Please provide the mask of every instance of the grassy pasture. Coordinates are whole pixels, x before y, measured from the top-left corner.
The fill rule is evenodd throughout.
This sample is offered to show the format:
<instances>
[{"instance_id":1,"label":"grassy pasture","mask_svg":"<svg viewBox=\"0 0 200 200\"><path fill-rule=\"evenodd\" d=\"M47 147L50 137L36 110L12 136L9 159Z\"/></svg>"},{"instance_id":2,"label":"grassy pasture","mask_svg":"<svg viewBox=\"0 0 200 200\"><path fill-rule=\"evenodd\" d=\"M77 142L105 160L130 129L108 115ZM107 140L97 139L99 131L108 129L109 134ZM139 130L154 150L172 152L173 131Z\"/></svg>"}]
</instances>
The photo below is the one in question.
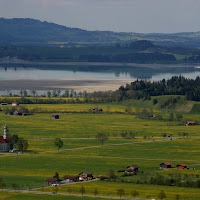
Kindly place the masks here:
<instances>
[{"instance_id":1,"label":"grassy pasture","mask_svg":"<svg viewBox=\"0 0 200 200\"><path fill-rule=\"evenodd\" d=\"M11 187L13 180L17 180L24 188L28 185L34 187L40 186L45 178L52 177L57 170L61 177L67 174L76 175L83 171L89 170L93 172L94 176L103 175L107 175L109 170L112 169L116 172L123 169L127 166L134 163L140 166L140 170L155 173L191 173L200 175L200 166L199 155L200 151L199 146L200 139L197 140L193 139L182 139L174 141L158 142L150 143L115 146L108 146L91 149L64 151L57 151L53 153L49 153L26 155L7 157L0 157L0 176L8 182L8 187ZM159 164L165 161L170 161L174 167L178 164L184 162L190 167L195 167L195 170L181 171L174 170L166 171L159 170Z\"/></svg>"},{"instance_id":2,"label":"grassy pasture","mask_svg":"<svg viewBox=\"0 0 200 200\"><path fill-rule=\"evenodd\" d=\"M39 194L33 194L29 193L27 194L23 194L19 192L7 192L1 191L0 194L0 199L11 200L39 200L37 199L44 200L78 200L80 199L80 197L72 196L67 196L55 195ZM81 198L82 200L98 200L102 198L93 198L85 197L81 197Z\"/></svg>"},{"instance_id":3,"label":"grassy pasture","mask_svg":"<svg viewBox=\"0 0 200 200\"><path fill-rule=\"evenodd\" d=\"M135 133L139 136L161 136L164 132L168 135L173 134L171 135L176 136L185 132L189 133L189 136L198 136L199 134L200 126L169 126L170 122L164 121L146 120L136 119L134 115L114 114L106 114L84 113L76 113L60 114L60 120L54 120L50 119L50 115L45 113L41 114L36 114L29 116L7 116L3 113L0 113L0 121L2 125L7 124L10 130L10 134L17 134L25 138L53 138L57 137L66 138L88 138L95 137L97 133L102 132L109 134L111 138L115 132L119 138L121 132L125 131L129 132L131 131Z\"/></svg>"},{"instance_id":4,"label":"grassy pasture","mask_svg":"<svg viewBox=\"0 0 200 200\"><path fill-rule=\"evenodd\" d=\"M119 138L121 131L131 131L142 137L144 136L160 136L164 133L175 136L184 132L189 133L189 136L200 136L200 126L177 126L177 123L171 123L167 121L143 120L135 118L134 115L110 113L61 113L59 121L50 119L50 113L38 113L28 116L7 116L0 112L0 123L8 125L11 134L16 134L27 139L34 139L29 141L29 154L19 155L12 153L0 153L0 176L7 184L10 189L13 182L25 189L29 187L35 188L43 185L45 179L53 176L57 170L61 177L67 174L76 175L83 171L89 170L93 172L94 176L103 175L107 175L110 168L115 171L122 170L127 166L131 164L135 164L139 165L141 171L164 174L172 173L191 174L200 175L200 163L199 158L200 150L199 146L200 142L200 138L188 138L173 140L161 141L157 141L149 143L125 144L124 143L130 142L147 141L143 138L129 139L110 139L105 142L105 145L122 143L122 145L116 146L107 146L88 149L79 149L67 151L57 151L53 143L54 138L58 137L63 138L64 144L63 148L66 149L95 146L101 143L94 139L97 133L107 133L111 138L115 132ZM116 196L116 190L123 187L126 192L126 196L130 196L132 190L137 189L140 193L140 197L145 198L148 194L153 198L157 198L158 193L162 188L166 192L168 199L174 199L176 194L180 194L182 199L190 200L195 199L199 199L200 194L198 189L188 188L146 185L138 185L123 183L94 182L92 183L84 183L86 188L86 194L92 194L93 188L98 188L100 195ZM81 112L94 106L94 104L60 104L56 105L39 105L43 109L71 109L72 112ZM174 170L167 170L163 171L158 169L160 162L169 161L174 165L185 162L191 168L195 168L195 170L180 171ZM30 194L16 194L5 197L5 199L27 199L29 196L31 200L39 198L41 196ZM115 109L124 110L128 105L110 104L110 109L115 113ZM199 114L184 114L184 118L189 120L200 119ZM79 193L80 185L71 186L75 194ZM66 192L66 187L59 187L59 192ZM38 153L44 151L55 151L55 152ZM61 199L71 199L67 197L58 197ZM102 104L107 110L107 104ZM37 105L27 105L32 107ZM100 104L98 106L104 109ZM152 137L148 140L154 140ZM54 198L51 195L49 199ZM132 105L133 110L136 108ZM2 191L0 194L5 195Z\"/></svg>"},{"instance_id":5,"label":"grassy pasture","mask_svg":"<svg viewBox=\"0 0 200 200\"><path fill-rule=\"evenodd\" d=\"M58 191L61 193L65 193L67 192L67 188L70 187L74 193L80 194L80 188L82 184L87 192L84 194L89 194L93 195L93 192L95 188L97 188L99 193L99 195L106 196L118 196L117 193L117 189L121 189L122 188L124 189L126 194L124 196L132 198L131 191L136 190L141 194L136 198L141 198L154 199L152 198L158 199L158 193L162 190L164 190L166 194L167 198L165 198L171 200L175 199L176 195L179 194L181 198L181 200L189 200L200 199L200 190L197 188L185 188L164 186L144 185L140 185L125 183L121 183L101 182L89 182L91 183L74 184L76 185L66 186L62 186L58 187ZM54 190L54 188L50 188L43 190L49 192Z\"/></svg>"}]
</instances>

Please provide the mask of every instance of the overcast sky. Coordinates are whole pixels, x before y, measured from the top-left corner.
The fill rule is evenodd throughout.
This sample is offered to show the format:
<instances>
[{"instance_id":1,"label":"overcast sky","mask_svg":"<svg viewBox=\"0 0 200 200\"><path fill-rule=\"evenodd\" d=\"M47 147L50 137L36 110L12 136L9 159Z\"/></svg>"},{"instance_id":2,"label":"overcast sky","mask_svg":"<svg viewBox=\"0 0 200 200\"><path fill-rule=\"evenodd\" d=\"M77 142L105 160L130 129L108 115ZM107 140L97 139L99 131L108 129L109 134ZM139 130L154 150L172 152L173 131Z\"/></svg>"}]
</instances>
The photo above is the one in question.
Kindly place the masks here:
<instances>
[{"instance_id":1,"label":"overcast sky","mask_svg":"<svg viewBox=\"0 0 200 200\"><path fill-rule=\"evenodd\" d=\"M0 0L0 16L7 18L32 18L52 22L63 25L91 30L108 30L128 32L140 32L147 33L158 32L167 33L200 31L200 25L199 21L200 17L200 0Z\"/></svg>"}]
</instances>

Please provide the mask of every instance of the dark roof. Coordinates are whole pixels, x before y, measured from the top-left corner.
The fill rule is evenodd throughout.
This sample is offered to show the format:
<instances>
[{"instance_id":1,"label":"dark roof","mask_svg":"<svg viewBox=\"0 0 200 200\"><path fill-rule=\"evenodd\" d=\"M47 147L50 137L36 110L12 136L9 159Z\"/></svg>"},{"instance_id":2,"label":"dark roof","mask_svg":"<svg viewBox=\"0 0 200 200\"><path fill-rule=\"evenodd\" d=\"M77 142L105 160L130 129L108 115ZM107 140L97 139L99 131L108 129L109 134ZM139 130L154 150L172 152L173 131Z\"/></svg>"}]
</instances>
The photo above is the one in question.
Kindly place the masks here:
<instances>
[{"instance_id":1,"label":"dark roof","mask_svg":"<svg viewBox=\"0 0 200 200\"><path fill-rule=\"evenodd\" d=\"M12 102L12 104L19 104L19 102Z\"/></svg>"},{"instance_id":2,"label":"dark roof","mask_svg":"<svg viewBox=\"0 0 200 200\"><path fill-rule=\"evenodd\" d=\"M128 168L132 167L135 168L139 168L139 166L135 164L133 164L127 167Z\"/></svg>"},{"instance_id":3,"label":"dark roof","mask_svg":"<svg viewBox=\"0 0 200 200\"><path fill-rule=\"evenodd\" d=\"M10 143L12 141L9 139L4 139L3 136L0 136L0 143Z\"/></svg>"},{"instance_id":4,"label":"dark roof","mask_svg":"<svg viewBox=\"0 0 200 200\"><path fill-rule=\"evenodd\" d=\"M66 175L62 178L67 179L73 180L78 178L78 176L68 175Z\"/></svg>"},{"instance_id":5,"label":"dark roof","mask_svg":"<svg viewBox=\"0 0 200 200\"><path fill-rule=\"evenodd\" d=\"M84 173L88 175L92 175L93 173L90 171L83 171L85 172L81 172L79 175L83 173Z\"/></svg>"}]
</instances>

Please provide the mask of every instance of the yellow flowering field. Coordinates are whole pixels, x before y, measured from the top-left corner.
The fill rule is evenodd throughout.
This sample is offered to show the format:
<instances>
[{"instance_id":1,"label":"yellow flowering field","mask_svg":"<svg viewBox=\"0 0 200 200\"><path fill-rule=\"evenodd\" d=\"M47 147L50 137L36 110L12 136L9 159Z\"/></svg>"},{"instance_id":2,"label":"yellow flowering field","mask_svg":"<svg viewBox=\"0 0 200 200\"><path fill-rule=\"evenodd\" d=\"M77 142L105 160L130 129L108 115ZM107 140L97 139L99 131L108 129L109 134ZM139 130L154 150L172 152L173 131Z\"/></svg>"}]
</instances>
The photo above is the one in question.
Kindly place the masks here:
<instances>
[{"instance_id":1,"label":"yellow flowering field","mask_svg":"<svg viewBox=\"0 0 200 200\"><path fill-rule=\"evenodd\" d=\"M133 190L137 190L140 194L136 197L139 198L146 198L150 199L154 198L157 199L158 197L158 193L162 190L164 190L168 200L169 198L170 200L175 199L176 195L179 194L182 200L189 200L200 199L200 190L197 188L185 188L164 186L144 185L138 185L130 183L117 183L101 181L96 181L98 182L85 182L80 184L76 184L68 186L59 186L58 189L58 193L67 193L67 189L69 186L72 190L71 194L72 193L75 193L80 194L80 189L82 185L85 189L85 194L89 194L92 195L94 194L94 190L97 189L99 193L99 195L106 196L113 196L117 197L117 190L120 189L124 189L125 193L124 197L128 197L130 198L132 197L131 193ZM55 191L55 190L54 186L50 188L45 188L44 191L52 192Z\"/></svg>"}]
</instances>

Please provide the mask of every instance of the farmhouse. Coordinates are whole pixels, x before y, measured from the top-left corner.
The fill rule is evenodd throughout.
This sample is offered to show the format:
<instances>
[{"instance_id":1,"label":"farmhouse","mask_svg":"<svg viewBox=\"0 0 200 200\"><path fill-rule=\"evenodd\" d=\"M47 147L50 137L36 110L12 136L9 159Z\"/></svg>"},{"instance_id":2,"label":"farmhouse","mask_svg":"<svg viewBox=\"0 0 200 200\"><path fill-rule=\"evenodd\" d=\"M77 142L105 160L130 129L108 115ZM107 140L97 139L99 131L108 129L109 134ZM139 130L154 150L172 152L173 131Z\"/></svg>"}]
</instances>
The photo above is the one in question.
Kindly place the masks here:
<instances>
[{"instance_id":1,"label":"farmhouse","mask_svg":"<svg viewBox=\"0 0 200 200\"><path fill-rule=\"evenodd\" d=\"M1 105L7 105L7 103L1 103Z\"/></svg>"},{"instance_id":2,"label":"farmhouse","mask_svg":"<svg viewBox=\"0 0 200 200\"><path fill-rule=\"evenodd\" d=\"M89 171L84 171L86 172L81 172L79 175L79 180L82 181L92 180L93 178L93 173Z\"/></svg>"},{"instance_id":3,"label":"farmhouse","mask_svg":"<svg viewBox=\"0 0 200 200\"><path fill-rule=\"evenodd\" d=\"M179 163L176 167L176 169L188 169L187 165L184 163L180 164Z\"/></svg>"},{"instance_id":4,"label":"farmhouse","mask_svg":"<svg viewBox=\"0 0 200 200\"><path fill-rule=\"evenodd\" d=\"M12 106L19 106L19 103L17 102L12 102Z\"/></svg>"},{"instance_id":5,"label":"farmhouse","mask_svg":"<svg viewBox=\"0 0 200 200\"><path fill-rule=\"evenodd\" d=\"M12 144L10 139L9 138L8 129L6 125L5 125L3 129L3 136L0 136L0 152L9 152L12 148Z\"/></svg>"},{"instance_id":6,"label":"farmhouse","mask_svg":"<svg viewBox=\"0 0 200 200\"><path fill-rule=\"evenodd\" d=\"M47 182L47 185L58 184L62 183L61 182L61 180L56 178L49 178L44 181Z\"/></svg>"},{"instance_id":7,"label":"farmhouse","mask_svg":"<svg viewBox=\"0 0 200 200\"><path fill-rule=\"evenodd\" d=\"M193 125L195 125L195 121L187 121L186 125L188 126Z\"/></svg>"},{"instance_id":8,"label":"farmhouse","mask_svg":"<svg viewBox=\"0 0 200 200\"><path fill-rule=\"evenodd\" d=\"M165 162L160 164L160 169L165 169L172 168L172 164L169 162Z\"/></svg>"},{"instance_id":9,"label":"farmhouse","mask_svg":"<svg viewBox=\"0 0 200 200\"><path fill-rule=\"evenodd\" d=\"M49 118L54 119L59 119L59 115L53 115Z\"/></svg>"},{"instance_id":10,"label":"farmhouse","mask_svg":"<svg viewBox=\"0 0 200 200\"><path fill-rule=\"evenodd\" d=\"M17 111L17 110L13 112L13 115L18 116L27 116L28 114L22 111Z\"/></svg>"},{"instance_id":11,"label":"farmhouse","mask_svg":"<svg viewBox=\"0 0 200 200\"><path fill-rule=\"evenodd\" d=\"M66 175L62 178L67 182L78 182L79 180L79 176L67 175Z\"/></svg>"},{"instance_id":12,"label":"farmhouse","mask_svg":"<svg viewBox=\"0 0 200 200\"><path fill-rule=\"evenodd\" d=\"M125 172L130 173L132 173L137 172L139 167L138 166L138 165L133 164L129 166L128 166L125 171Z\"/></svg>"}]
</instances>

